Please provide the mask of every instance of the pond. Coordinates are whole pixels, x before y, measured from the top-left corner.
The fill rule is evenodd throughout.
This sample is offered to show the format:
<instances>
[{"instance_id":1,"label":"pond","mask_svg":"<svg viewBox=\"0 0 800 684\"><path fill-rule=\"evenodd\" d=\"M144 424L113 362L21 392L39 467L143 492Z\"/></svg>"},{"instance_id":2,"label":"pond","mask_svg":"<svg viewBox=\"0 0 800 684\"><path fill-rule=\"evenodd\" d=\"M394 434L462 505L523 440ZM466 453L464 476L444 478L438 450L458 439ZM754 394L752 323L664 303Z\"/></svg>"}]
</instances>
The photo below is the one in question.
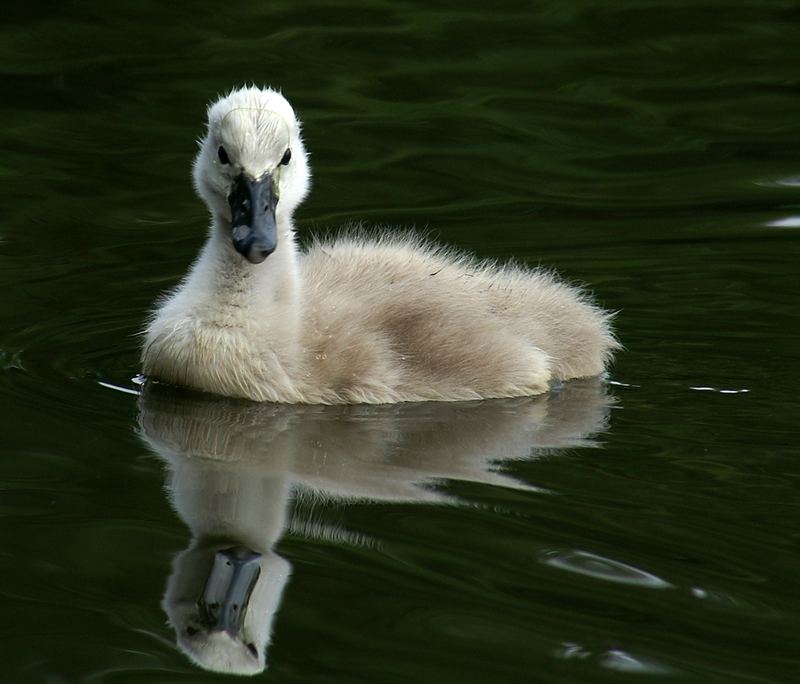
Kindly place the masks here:
<instances>
[{"instance_id":1,"label":"pond","mask_svg":"<svg viewBox=\"0 0 800 684\"><path fill-rule=\"evenodd\" d=\"M795 444L800 330L800 118L798 112L800 12L794 2L578 1L432 4L383 0L297 3L279 0L270 3L144 2L91 7L56 1L6 8L0 43L4 104L0 112L0 286L0 538L0 595L5 608L0 679L14 684L218 682L232 677L207 670L214 657L189 634L196 611L210 609L220 576L245 603L250 634L227 667L269 682L794 682L800 669L800 454ZM615 327L624 345L606 379L571 383L543 397L466 403L324 408L253 404L137 385L141 330L155 298L179 282L204 240L208 216L191 188L190 167L210 99L236 85L252 82L280 87L302 118L314 176L312 194L296 215L301 240L356 222L416 230L474 255L550 268L589 288L602 306L618 312Z\"/></svg>"}]
</instances>

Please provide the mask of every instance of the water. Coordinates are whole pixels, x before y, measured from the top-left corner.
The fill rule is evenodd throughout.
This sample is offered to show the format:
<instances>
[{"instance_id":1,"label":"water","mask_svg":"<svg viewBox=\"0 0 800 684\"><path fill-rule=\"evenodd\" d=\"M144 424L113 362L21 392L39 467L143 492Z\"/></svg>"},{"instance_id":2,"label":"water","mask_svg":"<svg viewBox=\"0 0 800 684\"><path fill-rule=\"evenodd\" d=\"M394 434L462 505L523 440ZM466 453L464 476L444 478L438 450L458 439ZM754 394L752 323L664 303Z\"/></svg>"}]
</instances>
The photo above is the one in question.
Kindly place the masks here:
<instances>
[{"instance_id":1,"label":"water","mask_svg":"<svg viewBox=\"0 0 800 684\"><path fill-rule=\"evenodd\" d=\"M0 249L0 422L2 681L15 683L223 681L193 664L168 623L165 590L186 556L206 569L224 540L258 546L269 579L265 682L794 682L798 671L800 502L796 445L800 175L796 97L800 13L793 2L510 2L493 11L457 3L430 4L374 1L358 3L143 3L87 8L63 2L6 8L0 43L3 84ZM330 410L252 407L185 396L135 396L109 387L136 390L139 328L154 297L176 282L202 243L206 218L191 189L188 170L208 99L235 84L252 80L280 86L302 116L316 183L298 218L303 237L354 220L422 228L438 239L484 256L544 264L591 288L604 306L620 311L616 326L624 344L607 385L570 386L552 397L468 406ZM250 507L234 515L213 492L251 485ZM242 441L255 463L223 457ZM228 526L223 532L202 527L215 510ZM193 509L192 482L212 489ZM200 458L202 444L227 444Z\"/></svg>"}]
</instances>

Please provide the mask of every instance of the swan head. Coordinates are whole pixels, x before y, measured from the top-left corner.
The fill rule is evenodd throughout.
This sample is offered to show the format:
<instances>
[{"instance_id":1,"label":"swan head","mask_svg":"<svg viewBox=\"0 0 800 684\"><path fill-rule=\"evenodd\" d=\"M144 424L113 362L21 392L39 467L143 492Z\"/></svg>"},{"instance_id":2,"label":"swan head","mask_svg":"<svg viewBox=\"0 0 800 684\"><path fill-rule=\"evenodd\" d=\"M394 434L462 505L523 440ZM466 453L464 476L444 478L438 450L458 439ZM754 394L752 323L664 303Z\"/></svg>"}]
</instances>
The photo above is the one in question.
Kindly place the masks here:
<instances>
[{"instance_id":1,"label":"swan head","mask_svg":"<svg viewBox=\"0 0 800 684\"><path fill-rule=\"evenodd\" d=\"M301 137L301 126L291 106L282 94L270 88L247 87L234 90L209 105L207 132L200 142L200 149L195 160L193 173L196 192L207 204L221 229L229 231L234 248L251 263L261 263L277 248L279 238L290 238L291 216L308 191L310 175L307 158Z\"/></svg>"}]
</instances>

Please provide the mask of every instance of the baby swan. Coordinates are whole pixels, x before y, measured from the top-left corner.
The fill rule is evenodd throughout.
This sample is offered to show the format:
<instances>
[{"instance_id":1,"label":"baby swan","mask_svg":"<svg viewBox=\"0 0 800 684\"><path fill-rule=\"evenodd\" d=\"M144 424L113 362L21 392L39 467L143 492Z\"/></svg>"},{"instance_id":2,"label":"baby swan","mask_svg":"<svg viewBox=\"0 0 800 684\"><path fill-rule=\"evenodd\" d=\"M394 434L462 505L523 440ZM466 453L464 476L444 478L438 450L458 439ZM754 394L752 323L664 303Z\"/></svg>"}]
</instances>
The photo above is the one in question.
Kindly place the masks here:
<instances>
[{"instance_id":1,"label":"baby swan","mask_svg":"<svg viewBox=\"0 0 800 684\"><path fill-rule=\"evenodd\" d=\"M559 281L548 272L474 261L408 235L370 239L351 234L329 242L317 241L304 252L296 245L292 215L309 190L310 172L297 118L287 99L273 89L238 88L208 107L208 130L194 164L194 185L212 214L208 238L185 280L159 304L147 328L143 354L143 371L149 378L221 395L271 402L325 404L481 399L545 393L552 382L601 374L617 344L609 326L609 315L591 303L585 293Z\"/></svg>"}]
</instances>

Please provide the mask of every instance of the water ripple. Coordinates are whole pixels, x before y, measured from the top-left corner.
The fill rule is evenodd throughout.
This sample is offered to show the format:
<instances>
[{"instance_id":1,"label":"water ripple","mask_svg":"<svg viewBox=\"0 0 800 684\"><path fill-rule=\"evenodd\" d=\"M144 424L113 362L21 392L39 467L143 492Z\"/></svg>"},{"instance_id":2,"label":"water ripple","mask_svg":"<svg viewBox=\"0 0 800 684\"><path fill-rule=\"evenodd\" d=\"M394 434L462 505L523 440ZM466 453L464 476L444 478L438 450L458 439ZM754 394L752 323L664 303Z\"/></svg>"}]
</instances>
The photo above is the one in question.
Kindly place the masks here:
<instances>
[{"instance_id":1,"label":"water ripple","mask_svg":"<svg viewBox=\"0 0 800 684\"><path fill-rule=\"evenodd\" d=\"M577 550L567 551L550 551L543 553L541 561L547 565L571 572L612 582L636 585L659 589L670 588L672 585L653 574L624 563L603 557L589 552Z\"/></svg>"}]
</instances>

